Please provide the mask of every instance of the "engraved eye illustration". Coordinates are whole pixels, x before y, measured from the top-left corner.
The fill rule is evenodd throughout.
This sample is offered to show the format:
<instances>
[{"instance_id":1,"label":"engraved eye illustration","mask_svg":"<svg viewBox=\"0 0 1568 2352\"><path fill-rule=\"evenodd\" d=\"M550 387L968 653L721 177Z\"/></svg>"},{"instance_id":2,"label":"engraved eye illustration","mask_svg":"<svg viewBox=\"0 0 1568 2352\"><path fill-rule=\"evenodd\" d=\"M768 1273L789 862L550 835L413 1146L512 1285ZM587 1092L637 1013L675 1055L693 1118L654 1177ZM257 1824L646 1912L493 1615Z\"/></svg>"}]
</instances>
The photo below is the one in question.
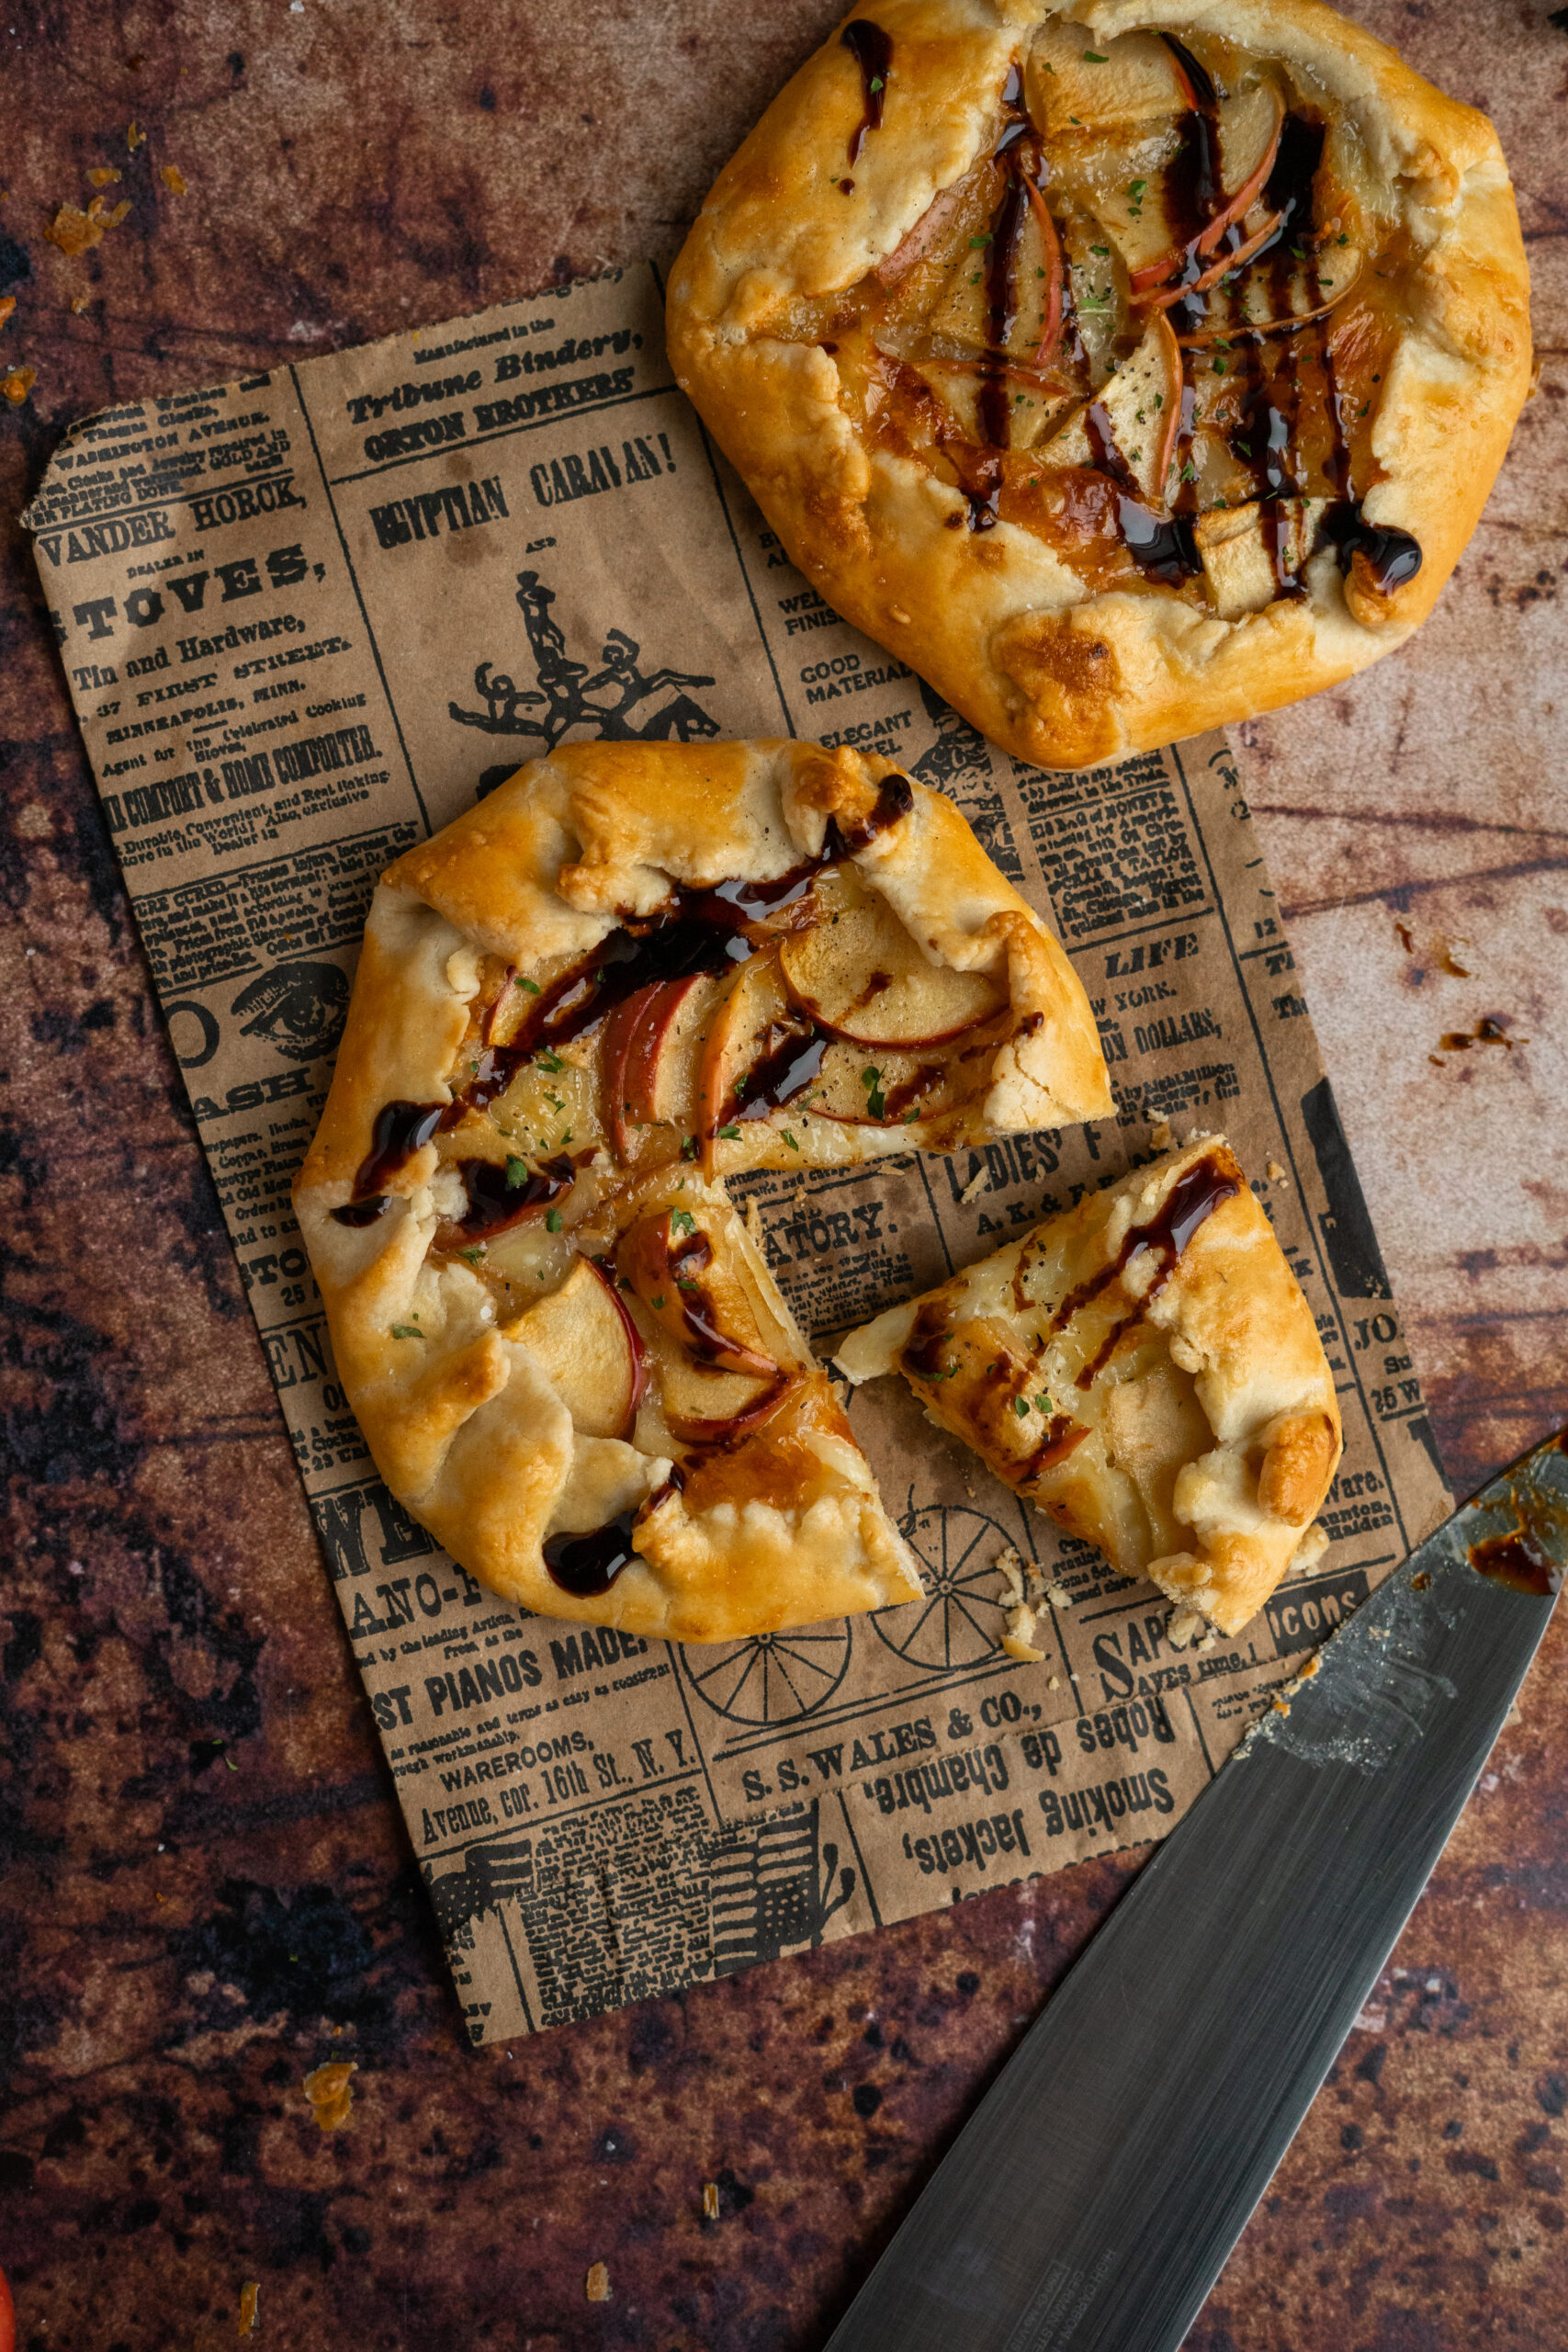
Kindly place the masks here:
<instances>
[{"instance_id":1,"label":"engraved eye illustration","mask_svg":"<svg viewBox=\"0 0 1568 2352\"><path fill-rule=\"evenodd\" d=\"M282 965L251 981L233 1001L230 1010L242 1019L243 1035L263 1037L289 1059L305 1062L334 1051L342 1034L349 996L349 980L336 966L313 962Z\"/></svg>"}]
</instances>

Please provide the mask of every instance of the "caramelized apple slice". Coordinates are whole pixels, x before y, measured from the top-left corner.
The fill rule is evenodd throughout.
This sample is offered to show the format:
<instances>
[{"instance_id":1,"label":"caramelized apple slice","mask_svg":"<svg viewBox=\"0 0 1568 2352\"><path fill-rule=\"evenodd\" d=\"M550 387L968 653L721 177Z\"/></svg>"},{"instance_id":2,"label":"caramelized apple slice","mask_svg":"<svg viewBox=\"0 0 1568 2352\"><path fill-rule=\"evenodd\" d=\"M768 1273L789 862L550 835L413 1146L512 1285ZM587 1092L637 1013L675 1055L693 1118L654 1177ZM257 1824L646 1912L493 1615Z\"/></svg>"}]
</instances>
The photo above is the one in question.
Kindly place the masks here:
<instances>
[{"instance_id":1,"label":"caramelized apple slice","mask_svg":"<svg viewBox=\"0 0 1568 2352\"><path fill-rule=\"evenodd\" d=\"M1286 116L1285 99L1276 85L1255 84L1220 103L1218 125L1224 200L1198 240L1197 251L1202 255L1215 254L1225 230L1243 220L1261 196L1276 159Z\"/></svg>"},{"instance_id":2,"label":"caramelized apple slice","mask_svg":"<svg viewBox=\"0 0 1568 2352\"><path fill-rule=\"evenodd\" d=\"M1326 502L1294 499L1274 503L1266 513L1258 503L1211 512L1197 521L1195 537L1213 608L1227 621L1264 608L1281 594L1292 593L1292 584L1312 550L1317 522Z\"/></svg>"},{"instance_id":3,"label":"caramelized apple slice","mask_svg":"<svg viewBox=\"0 0 1568 2352\"><path fill-rule=\"evenodd\" d=\"M662 1210L639 1220L622 1237L617 1254L618 1267L658 1325L695 1363L770 1382L779 1371L777 1361L750 1342L761 1337L743 1286L714 1253L712 1243L691 1213L677 1208Z\"/></svg>"},{"instance_id":4,"label":"caramelized apple slice","mask_svg":"<svg viewBox=\"0 0 1568 2352\"><path fill-rule=\"evenodd\" d=\"M933 351L973 357L991 353L1024 368L1037 366L1060 318L1059 262L1055 233L1043 202L1031 203L1025 192L1023 216L1017 232L1008 285L1014 313L1004 343L994 343L988 261L999 209L981 231L982 243L965 240L951 267L928 322ZM998 208L1008 201L1006 180L999 167L995 175Z\"/></svg>"},{"instance_id":5,"label":"caramelized apple slice","mask_svg":"<svg viewBox=\"0 0 1568 2352\"><path fill-rule=\"evenodd\" d=\"M554 1384L577 1429L587 1436L620 1439L629 1434L646 1381L646 1357L642 1340L610 1277L593 1260L580 1255L562 1286L530 1307L510 1327L508 1335L525 1344Z\"/></svg>"},{"instance_id":6,"label":"caramelized apple slice","mask_svg":"<svg viewBox=\"0 0 1568 2352\"><path fill-rule=\"evenodd\" d=\"M1085 403L1041 450L1043 461L1066 466L1099 468L1156 506L1164 506L1166 487L1180 422L1183 382L1180 351L1168 321L1162 312L1151 321L1133 356L1101 388L1096 401Z\"/></svg>"},{"instance_id":7,"label":"caramelized apple slice","mask_svg":"<svg viewBox=\"0 0 1568 2352\"><path fill-rule=\"evenodd\" d=\"M1006 1000L990 978L930 963L885 900L849 869L840 867L825 876L818 890L821 918L812 928L785 941L779 951L784 981L795 1002L820 1026L857 1044L908 1049L943 1045L998 1012Z\"/></svg>"},{"instance_id":8,"label":"caramelized apple slice","mask_svg":"<svg viewBox=\"0 0 1568 2352\"><path fill-rule=\"evenodd\" d=\"M637 1130L658 1124L675 1124L689 1131L705 1015L721 985L708 975L694 975L639 989L613 1011L605 1025L602 1057L606 1126L612 1147L623 1163L635 1159L641 1144Z\"/></svg>"},{"instance_id":9,"label":"caramelized apple slice","mask_svg":"<svg viewBox=\"0 0 1568 2352\"><path fill-rule=\"evenodd\" d=\"M936 1119L980 1098L988 1086L995 1055L1004 1032L998 1023L931 1053L899 1052L836 1041L824 1054L818 1078L804 1102L812 1114L847 1125L896 1127Z\"/></svg>"},{"instance_id":10,"label":"caramelized apple slice","mask_svg":"<svg viewBox=\"0 0 1568 2352\"><path fill-rule=\"evenodd\" d=\"M710 1170L715 1137L719 1128L733 1122L745 1077L761 1057L769 1031L790 1013L792 1007L781 977L777 953L753 957L736 973L708 1028L698 1069L695 1091L695 1131L701 1139L704 1171Z\"/></svg>"},{"instance_id":11,"label":"caramelized apple slice","mask_svg":"<svg viewBox=\"0 0 1568 2352\"><path fill-rule=\"evenodd\" d=\"M1031 119L1053 141L1073 145L1086 130L1090 138L1107 130L1150 130L1179 113L1190 103L1176 58L1156 32L1129 32L1108 40L1090 38L1082 25L1058 17L1048 19L1032 42L1025 70L1026 98Z\"/></svg>"},{"instance_id":12,"label":"caramelized apple slice","mask_svg":"<svg viewBox=\"0 0 1568 2352\"><path fill-rule=\"evenodd\" d=\"M683 1443L706 1446L735 1442L772 1419L797 1393L805 1374L781 1369L772 1380L760 1385L755 1382L739 1383L732 1374L706 1374L682 1362L666 1367L662 1399L665 1421L671 1435Z\"/></svg>"}]
</instances>

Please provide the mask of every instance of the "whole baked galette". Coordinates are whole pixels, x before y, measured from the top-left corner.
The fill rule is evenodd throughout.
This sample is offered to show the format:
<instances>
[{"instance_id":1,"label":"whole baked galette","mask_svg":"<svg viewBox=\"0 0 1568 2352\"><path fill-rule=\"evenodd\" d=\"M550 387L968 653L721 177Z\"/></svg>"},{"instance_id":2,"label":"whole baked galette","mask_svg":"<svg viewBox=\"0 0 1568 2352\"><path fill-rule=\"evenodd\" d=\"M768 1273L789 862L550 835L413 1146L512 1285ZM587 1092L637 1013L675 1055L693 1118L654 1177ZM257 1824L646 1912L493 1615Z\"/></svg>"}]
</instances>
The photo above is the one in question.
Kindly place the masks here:
<instances>
[{"instance_id":1,"label":"whole baked galette","mask_svg":"<svg viewBox=\"0 0 1568 2352\"><path fill-rule=\"evenodd\" d=\"M1426 616L1475 526L1529 386L1528 274L1506 167L1488 120L1435 90L1385 47L1315 0L1099 0L1072 11L1006 0L874 0L802 67L720 176L671 277L668 335L677 375L797 562L840 612L918 669L994 741L1046 767L1089 763L1275 707L1345 677L1398 644Z\"/></svg>"},{"instance_id":2,"label":"whole baked galette","mask_svg":"<svg viewBox=\"0 0 1568 2352\"><path fill-rule=\"evenodd\" d=\"M683 1640L719 1640L884 1605L919 1592L919 1578L833 1395L719 1179L744 1169L834 1166L1102 1116L1113 1107L1091 1008L1059 944L987 858L957 809L878 758L770 741L705 745L581 743L535 763L388 872L376 891L332 1090L294 1193L345 1388L387 1485L477 1578L538 1611Z\"/></svg>"}]
</instances>

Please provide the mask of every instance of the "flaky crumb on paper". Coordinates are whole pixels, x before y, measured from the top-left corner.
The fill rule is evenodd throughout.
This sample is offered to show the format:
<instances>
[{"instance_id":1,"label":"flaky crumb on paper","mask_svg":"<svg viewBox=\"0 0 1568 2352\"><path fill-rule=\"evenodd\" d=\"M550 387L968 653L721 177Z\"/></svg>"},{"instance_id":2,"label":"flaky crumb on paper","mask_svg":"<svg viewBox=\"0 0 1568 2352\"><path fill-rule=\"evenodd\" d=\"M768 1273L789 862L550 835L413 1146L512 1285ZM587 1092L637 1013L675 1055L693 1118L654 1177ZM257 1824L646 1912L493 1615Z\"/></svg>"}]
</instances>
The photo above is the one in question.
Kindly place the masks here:
<instances>
[{"instance_id":1,"label":"flaky crumb on paper","mask_svg":"<svg viewBox=\"0 0 1568 2352\"><path fill-rule=\"evenodd\" d=\"M1150 1142L1153 1148L1162 1151L1169 1148L1172 1140L1172 1130L1168 1120L1162 1119L1155 1123L1151 1130Z\"/></svg>"},{"instance_id":2,"label":"flaky crumb on paper","mask_svg":"<svg viewBox=\"0 0 1568 2352\"><path fill-rule=\"evenodd\" d=\"M1026 1572L1025 1566L1016 1547L1009 1545L998 1555L993 1566L1003 1579L1003 1590L998 1596L1004 1606L1021 1607L1028 1598L1025 1579Z\"/></svg>"},{"instance_id":3,"label":"flaky crumb on paper","mask_svg":"<svg viewBox=\"0 0 1568 2352\"><path fill-rule=\"evenodd\" d=\"M1033 1645L1036 1620L1034 1611L1025 1602L1008 1611L1002 1645L1005 1653L1019 1663L1044 1663L1044 1653Z\"/></svg>"},{"instance_id":4,"label":"flaky crumb on paper","mask_svg":"<svg viewBox=\"0 0 1568 2352\"><path fill-rule=\"evenodd\" d=\"M965 1187L959 1196L961 1205L970 1205L984 1193L989 1181L989 1170L983 1167Z\"/></svg>"},{"instance_id":5,"label":"flaky crumb on paper","mask_svg":"<svg viewBox=\"0 0 1568 2352\"><path fill-rule=\"evenodd\" d=\"M320 2128L324 2132L340 2129L348 2121L353 2104L352 2075L357 2070L355 2062L327 2062L305 2077L304 2091Z\"/></svg>"},{"instance_id":6,"label":"flaky crumb on paper","mask_svg":"<svg viewBox=\"0 0 1568 2352\"><path fill-rule=\"evenodd\" d=\"M1270 1159L1267 1164L1267 1175L1271 1183L1287 1183L1289 1180L1287 1172L1275 1159Z\"/></svg>"},{"instance_id":7,"label":"flaky crumb on paper","mask_svg":"<svg viewBox=\"0 0 1568 2352\"><path fill-rule=\"evenodd\" d=\"M718 2184L715 2181L707 2181L703 2186L702 2198L705 2218L716 2221L720 2216L719 2192Z\"/></svg>"},{"instance_id":8,"label":"flaky crumb on paper","mask_svg":"<svg viewBox=\"0 0 1568 2352\"><path fill-rule=\"evenodd\" d=\"M607 2302L611 2298L610 2279L607 2265L602 2260L592 2264L586 2275L585 2287L586 2301L595 2303Z\"/></svg>"},{"instance_id":9,"label":"flaky crumb on paper","mask_svg":"<svg viewBox=\"0 0 1568 2352\"><path fill-rule=\"evenodd\" d=\"M1201 1612L1183 1604L1174 1605L1167 1623L1166 1639L1168 1647L1179 1650L1196 1645L1205 1627L1206 1622Z\"/></svg>"},{"instance_id":10,"label":"flaky crumb on paper","mask_svg":"<svg viewBox=\"0 0 1568 2352\"><path fill-rule=\"evenodd\" d=\"M255 2330L258 2315L259 2281L248 2280L243 2283L240 2293L237 2335L242 2337L250 2336Z\"/></svg>"}]
</instances>

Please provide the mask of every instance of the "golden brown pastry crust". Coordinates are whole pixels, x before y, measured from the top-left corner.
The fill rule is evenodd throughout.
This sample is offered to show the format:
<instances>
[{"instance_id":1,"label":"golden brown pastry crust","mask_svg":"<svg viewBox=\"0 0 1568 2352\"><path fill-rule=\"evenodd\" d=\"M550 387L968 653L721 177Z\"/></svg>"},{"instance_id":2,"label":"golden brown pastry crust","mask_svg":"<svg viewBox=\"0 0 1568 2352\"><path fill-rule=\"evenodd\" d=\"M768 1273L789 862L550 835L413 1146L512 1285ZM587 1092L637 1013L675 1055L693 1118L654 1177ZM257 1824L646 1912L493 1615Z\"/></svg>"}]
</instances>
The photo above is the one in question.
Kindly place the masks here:
<instances>
[{"instance_id":1,"label":"golden brown pastry crust","mask_svg":"<svg viewBox=\"0 0 1568 2352\"><path fill-rule=\"evenodd\" d=\"M1088 0L1072 11L1010 0L886 0L864 11L894 43L882 125L866 135L852 172L846 153L864 104L857 62L835 35L799 70L720 175L670 280L669 343L677 376L800 566L845 616L912 665L985 732L1023 759L1052 768L1091 764L1274 707L1344 678L1397 645L1426 616L1476 524L1528 389L1530 362L1526 263L1506 163L1487 119L1439 93L1372 37L1316 0ZM1416 576L1381 594L1362 556L1342 571L1329 545L1305 563L1299 597L1257 585L1262 546L1214 557L1194 590L1135 575L1107 579L1029 527L1021 494L990 530L965 528L966 498L951 475L869 426L886 385L857 379L856 344L837 345L832 314L898 252L893 279L930 230L933 199L962 184L996 145L1005 76L1041 37L1096 56L1143 28L1261 60L1329 125L1386 253L1397 255L1398 344L1390 365L1371 368L1371 421L1357 420L1361 510L1369 524L1415 535L1423 556ZM1304 511L1308 545L1322 510Z\"/></svg>"},{"instance_id":2,"label":"golden brown pastry crust","mask_svg":"<svg viewBox=\"0 0 1568 2352\"><path fill-rule=\"evenodd\" d=\"M347 1394L387 1485L476 1577L531 1609L675 1639L712 1642L889 1604L919 1590L910 1555L885 1516L865 1463L742 1221L672 1129L659 1150L617 1159L593 1105L607 1022L520 1071L575 1125L540 1138L500 1095L492 1108L462 1099L497 1023L635 919L663 918L674 886L773 880L863 832L829 871L852 873L858 903L892 910L917 944L917 967L957 974L1007 1008L985 1027L984 1093L953 1114L965 1134L1060 1125L1111 1107L1092 1011L1060 946L986 858L957 811L881 761L784 742L700 745L577 744L536 763L391 868L376 892L333 1087L294 1193ZM944 1122L856 1126L791 1108L789 1142L764 1118L712 1137L718 1167L843 1162L910 1148ZM547 1540L601 1529L628 1513L634 1555L603 1592L564 1590L544 1564ZM730 1356L683 1357L672 1259L688 1244L702 1250L681 1291L713 1290ZM367 1180L371 1139L388 1105L431 1109L422 1141ZM545 1182L539 1215L504 1230L473 1213L534 1178ZM891 778L905 813L874 828Z\"/></svg>"},{"instance_id":3,"label":"golden brown pastry crust","mask_svg":"<svg viewBox=\"0 0 1568 2352\"><path fill-rule=\"evenodd\" d=\"M1105 1553L1120 1574L1144 1577L1231 1635L1254 1616L1297 1555L1334 1478L1343 1440L1334 1385L1312 1314L1261 1209L1222 1136L1203 1136L1056 1216L926 1295L888 1311L846 1340L837 1360L853 1381L901 1371L933 1418L976 1449L1001 1478Z\"/></svg>"}]
</instances>

